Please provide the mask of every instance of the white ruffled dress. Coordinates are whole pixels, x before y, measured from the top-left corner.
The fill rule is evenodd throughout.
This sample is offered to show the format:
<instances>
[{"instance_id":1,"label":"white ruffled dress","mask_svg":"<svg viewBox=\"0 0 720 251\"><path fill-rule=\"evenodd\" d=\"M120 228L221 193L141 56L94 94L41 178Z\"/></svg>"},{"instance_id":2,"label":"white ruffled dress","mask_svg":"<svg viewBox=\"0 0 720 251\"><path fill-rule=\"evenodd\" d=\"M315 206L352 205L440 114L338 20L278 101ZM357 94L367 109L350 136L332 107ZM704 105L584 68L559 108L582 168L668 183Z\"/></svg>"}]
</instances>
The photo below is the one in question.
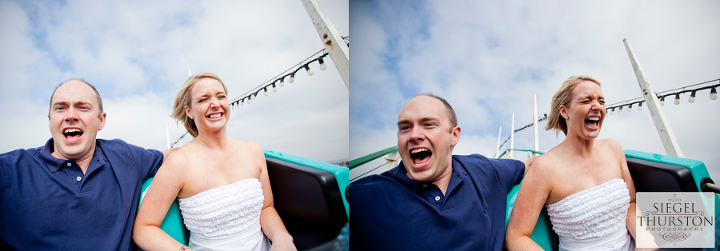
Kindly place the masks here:
<instances>
[{"instance_id":1,"label":"white ruffled dress","mask_svg":"<svg viewBox=\"0 0 720 251\"><path fill-rule=\"evenodd\" d=\"M555 203L547 205L547 209L554 231L559 235L559 250L634 250L635 246L634 242L626 227L626 218L630 200L629 191L623 179L615 179L571 195Z\"/></svg>"},{"instance_id":2,"label":"white ruffled dress","mask_svg":"<svg viewBox=\"0 0 720 251\"><path fill-rule=\"evenodd\" d=\"M250 178L227 185L202 192L187 198L178 199L185 225L191 231L189 245L194 250L251 250L264 251L269 250L269 242L262 232L260 224L260 215L264 198L262 189L259 180L254 178Z\"/></svg>"}]
</instances>

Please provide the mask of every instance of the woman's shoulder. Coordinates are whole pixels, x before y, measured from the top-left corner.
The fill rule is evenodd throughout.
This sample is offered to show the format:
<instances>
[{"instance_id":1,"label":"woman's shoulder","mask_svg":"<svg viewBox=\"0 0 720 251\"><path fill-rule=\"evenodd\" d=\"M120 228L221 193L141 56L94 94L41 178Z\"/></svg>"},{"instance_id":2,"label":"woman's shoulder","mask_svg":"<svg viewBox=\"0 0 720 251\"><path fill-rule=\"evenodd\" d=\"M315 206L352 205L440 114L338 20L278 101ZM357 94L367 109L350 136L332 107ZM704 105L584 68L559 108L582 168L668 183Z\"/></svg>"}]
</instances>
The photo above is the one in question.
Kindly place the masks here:
<instances>
[{"instance_id":1,"label":"woman's shoulder","mask_svg":"<svg viewBox=\"0 0 720 251\"><path fill-rule=\"evenodd\" d=\"M597 141L601 144L598 145L604 150L609 151L616 155L620 154L624 155L623 149L621 145L617 140L609 138L606 139L599 140Z\"/></svg>"},{"instance_id":2,"label":"woman's shoulder","mask_svg":"<svg viewBox=\"0 0 720 251\"><path fill-rule=\"evenodd\" d=\"M190 158L190 154L194 152L191 148L193 147L186 145L184 145L166 157L163 164L165 165L166 163L170 166L185 166Z\"/></svg>"},{"instance_id":3,"label":"woman's shoulder","mask_svg":"<svg viewBox=\"0 0 720 251\"><path fill-rule=\"evenodd\" d=\"M559 163L556 150L552 149L544 154L537 157L528 170L528 175L553 176L553 174L558 168Z\"/></svg>"},{"instance_id":4,"label":"woman's shoulder","mask_svg":"<svg viewBox=\"0 0 720 251\"><path fill-rule=\"evenodd\" d=\"M262 151L262 148L257 142L244 140L240 140L232 138L228 138L228 140L234 147L239 148L246 150L258 151Z\"/></svg>"}]
</instances>

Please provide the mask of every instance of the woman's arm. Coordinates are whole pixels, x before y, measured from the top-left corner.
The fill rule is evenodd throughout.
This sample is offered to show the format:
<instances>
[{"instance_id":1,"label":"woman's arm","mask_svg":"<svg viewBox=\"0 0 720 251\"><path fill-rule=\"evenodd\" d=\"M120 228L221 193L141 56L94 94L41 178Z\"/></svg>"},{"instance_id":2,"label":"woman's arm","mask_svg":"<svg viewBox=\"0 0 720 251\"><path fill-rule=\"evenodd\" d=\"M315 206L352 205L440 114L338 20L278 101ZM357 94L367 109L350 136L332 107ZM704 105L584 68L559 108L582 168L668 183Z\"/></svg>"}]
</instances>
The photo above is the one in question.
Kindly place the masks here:
<instances>
[{"instance_id":1,"label":"woman's arm","mask_svg":"<svg viewBox=\"0 0 720 251\"><path fill-rule=\"evenodd\" d=\"M550 193L551 189L550 178L552 174L549 171L551 164L547 163L549 161L545 155L537 159L527 171L520 188L509 221L506 236L506 241L508 250L542 250L542 248L533 241L530 237L536 224L539 215Z\"/></svg>"},{"instance_id":2,"label":"woman's arm","mask_svg":"<svg viewBox=\"0 0 720 251\"><path fill-rule=\"evenodd\" d=\"M181 161L181 154L173 154L161 166L148 189L139 209L133 228L133 239L138 246L145 250L179 250L183 245L171 237L159 228L169 208L177 196L184 183L182 177L182 171L185 161Z\"/></svg>"},{"instance_id":3,"label":"woman's arm","mask_svg":"<svg viewBox=\"0 0 720 251\"><path fill-rule=\"evenodd\" d=\"M260 175L259 179L262 187L264 197L263 206L260 217L260 222L263 233L272 241L272 245L271 250L297 250L293 242L293 238L286 229L282 221L274 207L274 203L271 186L267 172L267 167L265 157L261 147L255 143L252 143L254 155L256 158L256 162L260 169Z\"/></svg>"}]
</instances>

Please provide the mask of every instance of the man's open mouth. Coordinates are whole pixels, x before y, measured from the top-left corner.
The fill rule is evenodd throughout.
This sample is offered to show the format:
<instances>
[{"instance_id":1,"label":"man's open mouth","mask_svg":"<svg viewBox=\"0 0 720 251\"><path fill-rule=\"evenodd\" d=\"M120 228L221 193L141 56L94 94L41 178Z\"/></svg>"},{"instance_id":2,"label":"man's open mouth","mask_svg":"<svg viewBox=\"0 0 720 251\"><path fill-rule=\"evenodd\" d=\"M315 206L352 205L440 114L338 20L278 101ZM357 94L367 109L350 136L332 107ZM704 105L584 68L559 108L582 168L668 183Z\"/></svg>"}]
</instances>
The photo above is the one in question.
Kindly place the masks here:
<instances>
[{"instance_id":1,"label":"man's open mouth","mask_svg":"<svg viewBox=\"0 0 720 251\"><path fill-rule=\"evenodd\" d=\"M71 141L75 140L81 137L83 133L83 132L81 129L77 128L66 128L63 132L63 134L66 139L66 140Z\"/></svg>"},{"instance_id":2,"label":"man's open mouth","mask_svg":"<svg viewBox=\"0 0 720 251\"><path fill-rule=\"evenodd\" d=\"M415 166L420 166L426 164L430 159L432 155L432 152L427 148L415 148L417 149L412 149L410 152L410 156L413 162L414 167Z\"/></svg>"}]
</instances>

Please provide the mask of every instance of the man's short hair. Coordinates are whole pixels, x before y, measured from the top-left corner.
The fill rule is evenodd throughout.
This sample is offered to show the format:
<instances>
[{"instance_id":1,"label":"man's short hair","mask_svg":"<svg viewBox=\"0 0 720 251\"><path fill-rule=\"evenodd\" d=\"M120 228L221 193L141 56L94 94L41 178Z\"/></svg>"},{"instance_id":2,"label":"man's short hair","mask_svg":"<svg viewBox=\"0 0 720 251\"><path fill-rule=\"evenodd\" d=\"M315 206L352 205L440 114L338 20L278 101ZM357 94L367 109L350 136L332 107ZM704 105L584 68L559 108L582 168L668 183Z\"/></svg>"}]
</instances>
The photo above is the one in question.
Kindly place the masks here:
<instances>
[{"instance_id":1,"label":"man's short hair","mask_svg":"<svg viewBox=\"0 0 720 251\"><path fill-rule=\"evenodd\" d=\"M64 84L70 81L75 80L79 81L86 84L87 85L95 92L99 106L99 114L103 114L103 106L101 97L99 93L95 87L91 84L86 81L82 78L71 78L59 84L54 90L51 96L50 102L49 113L52 109L52 100L57 89Z\"/></svg>"},{"instance_id":2,"label":"man's short hair","mask_svg":"<svg viewBox=\"0 0 720 251\"><path fill-rule=\"evenodd\" d=\"M457 126L458 126L457 117L455 112L451 105L444 99L443 98L431 93L423 93L425 94L420 94L416 96L425 96L434 98L442 102L446 109L448 113L449 121L451 126L450 128L451 130Z\"/></svg>"}]
</instances>

